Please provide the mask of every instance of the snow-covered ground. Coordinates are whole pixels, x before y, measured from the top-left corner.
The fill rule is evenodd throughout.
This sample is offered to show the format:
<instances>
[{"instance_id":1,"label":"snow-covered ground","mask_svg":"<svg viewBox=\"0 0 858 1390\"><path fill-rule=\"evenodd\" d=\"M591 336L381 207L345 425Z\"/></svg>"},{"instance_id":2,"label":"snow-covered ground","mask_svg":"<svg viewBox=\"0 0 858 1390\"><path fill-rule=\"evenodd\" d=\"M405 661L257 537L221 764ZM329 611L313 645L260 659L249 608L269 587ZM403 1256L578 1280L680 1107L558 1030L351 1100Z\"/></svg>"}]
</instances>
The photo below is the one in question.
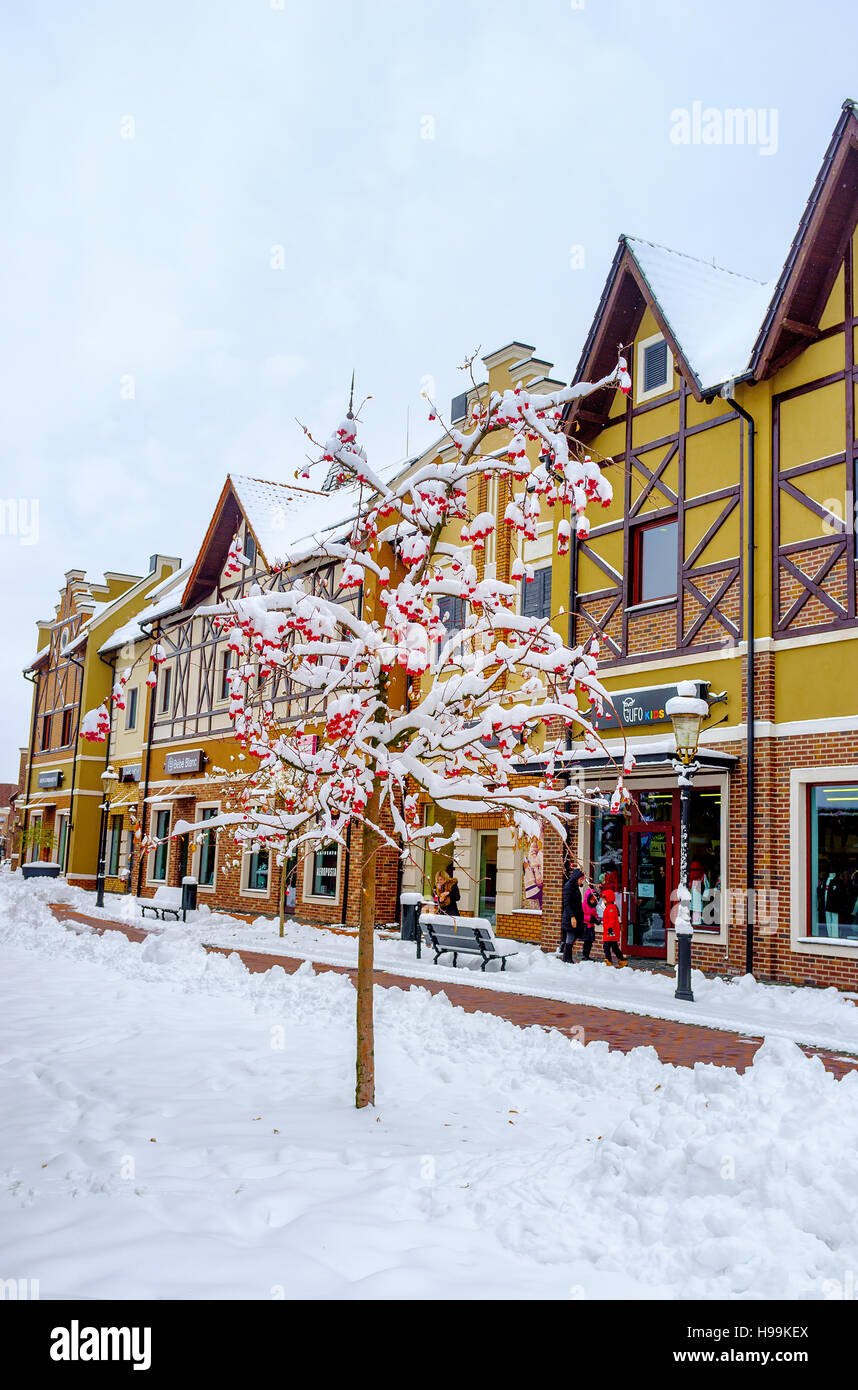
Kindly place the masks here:
<instances>
[{"instance_id":1,"label":"snow-covered ground","mask_svg":"<svg viewBox=\"0 0 858 1390\"><path fill-rule=\"evenodd\" d=\"M483 986L490 989L604 1007L759 1036L777 1036L817 1046L858 1054L858 1006L839 990L761 984L749 976L723 980L693 972L694 1004L675 1000L675 981L672 975L606 966L601 958L601 945L597 940L592 961L571 966L537 948L512 941L504 943L504 950L515 952L502 973L496 964L481 973L478 960L435 966L430 951L417 960L414 944L382 937L375 943L375 967L395 974ZM195 939L210 944L302 958L325 964L357 964L357 938L289 921L281 940L278 923L262 917L249 925L236 918L204 908L183 929ZM48 879L33 886L43 901L66 900L84 911L93 912L94 895ZM161 930L152 917L142 918L130 897L107 896L103 916L126 920L138 927Z\"/></svg>"},{"instance_id":2,"label":"snow-covered ground","mask_svg":"<svg viewBox=\"0 0 858 1390\"><path fill-rule=\"evenodd\" d=\"M41 1297L359 1298L832 1297L858 1266L858 1073L838 1081L782 1037L769 1039L744 1075L705 1064L690 1070L663 1065L650 1048L624 1054L460 1009L420 988L377 990L377 1108L353 1110L353 986L346 976L312 971L249 973L236 958L207 954L181 924L139 942L58 925L31 886L3 874L0 890L0 1277L38 1279Z\"/></svg>"}]
</instances>

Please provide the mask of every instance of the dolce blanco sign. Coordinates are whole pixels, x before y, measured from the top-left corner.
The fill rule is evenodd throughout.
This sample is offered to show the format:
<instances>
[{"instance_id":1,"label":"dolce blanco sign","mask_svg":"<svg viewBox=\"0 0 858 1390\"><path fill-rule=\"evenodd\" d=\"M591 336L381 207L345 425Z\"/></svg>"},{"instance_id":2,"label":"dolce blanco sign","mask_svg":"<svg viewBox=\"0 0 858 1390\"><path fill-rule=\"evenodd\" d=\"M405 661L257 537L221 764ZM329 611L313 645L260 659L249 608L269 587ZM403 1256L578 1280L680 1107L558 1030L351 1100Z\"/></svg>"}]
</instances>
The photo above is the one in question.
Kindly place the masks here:
<instances>
[{"instance_id":1,"label":"dolce blanco sign","mask_svg":"<svg viewBox=\"0 0 858 1390\"><path fill-rule=\"evenodd\" d=\"M205 757L203 750L185 750L165 755L164 771L169 775L173 775L191 772L201 772Z\"/></svg>"},{"instance_id":2,"label":"dolce blanco sign","mask_svg":"<svg viewBox=\"0 0 858 1390\"><path fill-rule=\"evenodd\" d=\"M612 729L638 727L656 724L670 724L670 719L666 712L667 701L677 695L677 685L646 688L638 690L609 692L614 708L606 705L602 716L594 720L595 727L601 731ZM698 697L704 697L709 682L698 681L694 683Z\"/></svg>"}]
</instances>

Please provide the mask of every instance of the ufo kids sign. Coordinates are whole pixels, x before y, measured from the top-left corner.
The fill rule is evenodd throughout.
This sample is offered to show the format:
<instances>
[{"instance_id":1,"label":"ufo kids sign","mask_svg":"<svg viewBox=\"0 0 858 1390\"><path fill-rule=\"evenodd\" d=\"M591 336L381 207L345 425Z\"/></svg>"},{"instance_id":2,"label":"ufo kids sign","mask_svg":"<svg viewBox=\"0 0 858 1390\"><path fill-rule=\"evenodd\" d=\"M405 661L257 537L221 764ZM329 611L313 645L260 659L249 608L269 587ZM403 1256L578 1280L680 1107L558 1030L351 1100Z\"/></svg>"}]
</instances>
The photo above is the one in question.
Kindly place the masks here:
<instances>
[{"instance_id":1,"label":"ufo kids sign","mask_svg":"<svg viewBox=\"0 0 858 1390\"><path fill-rule=\"evenodd\" d=\"M678 695L678 688L676 684L668 686L653 687L636 690L609 692L613 705L613 709L606 704L602 716L594 718L593 723L599 732L621 729L667 725L672 722L667 712L667 702ZM693 684L697 696L702 699L708 686L708 681L683 682L683 685Z\"/></svg>"}]
</instances>

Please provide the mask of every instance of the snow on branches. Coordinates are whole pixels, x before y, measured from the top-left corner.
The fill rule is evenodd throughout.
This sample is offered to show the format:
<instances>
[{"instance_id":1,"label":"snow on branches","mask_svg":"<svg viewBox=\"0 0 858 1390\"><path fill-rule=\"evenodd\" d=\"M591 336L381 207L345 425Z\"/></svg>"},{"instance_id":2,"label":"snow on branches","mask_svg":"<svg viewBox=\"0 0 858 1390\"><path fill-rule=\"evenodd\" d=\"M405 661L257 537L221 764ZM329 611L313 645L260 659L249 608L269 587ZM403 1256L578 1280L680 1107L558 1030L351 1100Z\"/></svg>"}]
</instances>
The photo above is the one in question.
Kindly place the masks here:
<instances>
[{"instance_id":1,"label":"snow on branches","mask_svg":"<svg viewBox=\"0 0 858 1390\"><path fill-rule=\"evenodd\" d=\"M89 710L83 715L80 725L80 738L86 741L102 743L106 741L110 731L110 716L106 705L104 703L95 709Z\"/></svg>"},{"instance_id":2,"label":"snow on branches","mask_svg":"<svg viewBox=\"0 0 858 1390\"><path fill-rule=\"evenodd\" d=\"M438 829L421 825L420 794L441 809L467 814L499 813L525 837L549 823L562 835L576 789L558 782L569 735L584 737L587 748L603 746L588 716L609 700L597 677L597 644L569 647L548 619L518 612L519 587L533 572L519 557L512 565L513 584L479 572L473 557L495 529L495 514L468 512L469 481L496 477L510 494L503 521L525 539L534 538L550 507L562 512L556 530L558 553L567 552L573 532L586 536L588 504L610 505L612 488L595 460L566 435L562 416L567 403L604 387L628 387L626 364L621 358L613 374L541 395L521 387L482 395L464 431L447 425L439 456L387 483L371 469L351 413L319 450L317 463L360 486L363 502L348 539L285 558L286 588L269 592L255 584L247 594L206 609L227 639L236 659L228 676L234 736L251 761L241 813L258 839L288 835L295 842L342 842L350 822L361 821L404 853ZM318 714L307 717L319 739L308 756L304 729L275 720L271 681L281 673ZM306 566L334 560L339 563L342 587L370 590L359 612L349 598L313 592ZM285 773L291 789L287 808L270 790ZM233 814L206 822L209 828L236 823ZM538 463L532 464L527 446L538 446ZM462 624L450 621L451 600ZM621 778L614 799L624 800Z\"/></svg>"}]
</instances>

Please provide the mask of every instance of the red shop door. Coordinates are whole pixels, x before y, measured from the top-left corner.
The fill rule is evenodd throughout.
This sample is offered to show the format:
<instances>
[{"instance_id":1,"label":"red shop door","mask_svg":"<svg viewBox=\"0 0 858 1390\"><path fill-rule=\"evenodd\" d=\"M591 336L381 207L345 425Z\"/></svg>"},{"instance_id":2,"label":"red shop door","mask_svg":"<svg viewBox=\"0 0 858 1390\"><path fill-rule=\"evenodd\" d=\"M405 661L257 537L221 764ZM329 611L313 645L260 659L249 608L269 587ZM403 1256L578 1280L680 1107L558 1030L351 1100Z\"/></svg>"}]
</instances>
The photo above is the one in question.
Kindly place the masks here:
<instances>
[{"instance_id":1,"label":"red shop door","mask_svg":"<svg viewBox=\"0 0 858 1390\"><path fill-rule=\"evenodd\" d=\"M625 825L623 835L623 876L624 882L622 919L624 952L633 956L665 959L673 877L673 825L668 822Z\"/></svg>"}]
</instances>

